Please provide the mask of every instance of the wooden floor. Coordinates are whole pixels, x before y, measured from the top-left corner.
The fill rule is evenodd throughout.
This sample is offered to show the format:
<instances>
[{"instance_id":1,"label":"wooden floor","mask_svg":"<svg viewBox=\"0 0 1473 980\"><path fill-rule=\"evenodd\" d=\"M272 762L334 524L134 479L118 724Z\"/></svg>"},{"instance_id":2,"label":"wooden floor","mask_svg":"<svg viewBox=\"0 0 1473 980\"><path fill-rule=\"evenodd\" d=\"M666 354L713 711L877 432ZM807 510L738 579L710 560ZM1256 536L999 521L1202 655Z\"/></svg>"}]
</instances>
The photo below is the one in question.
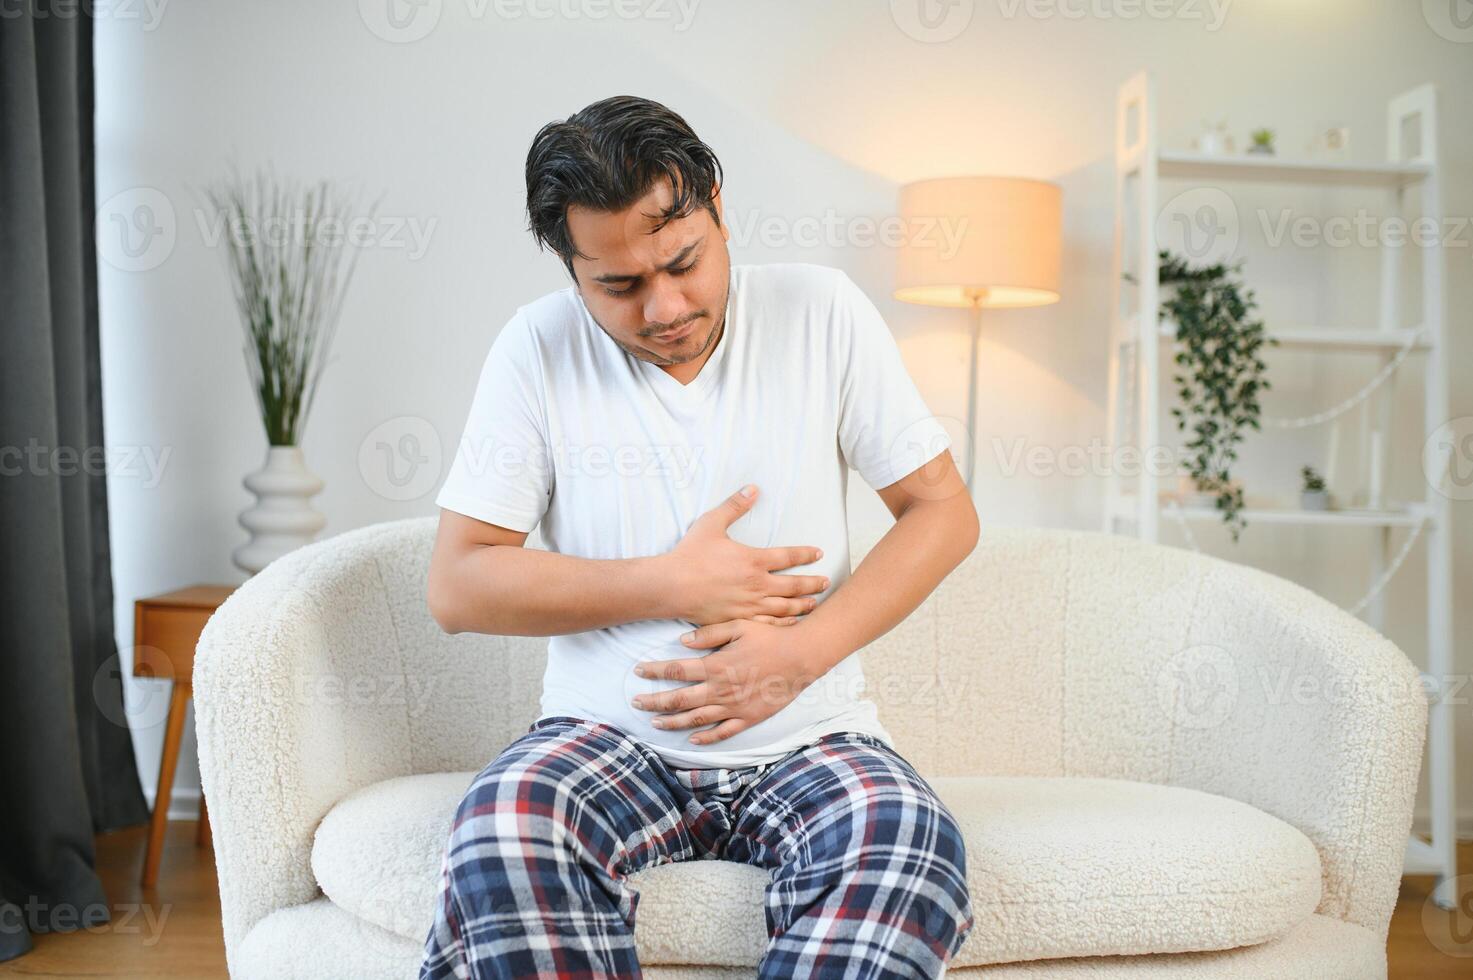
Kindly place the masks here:
<instances>
[{"instance_id":1,"label":"wooden floor","mask_svg":"<svg viewBox=\"0 0 1473 980\"><path fill-rule=\"evenodd\" d=\"M213 859L208 848L196 847L194 822L178 821L170 823L157 886L145 893L137 883L142 866L146 827L133 828L98 837L98 869L114 910L113 922L98 931L34 936L35 948L29 955L0 965L0 976L162 978L227 978ZM1423 915L1431 878L1405 878L1390 930L1388 951L1391 980L1469 980L1473 975L1473 891L1465 893L1460 916L1439 910ZM1460 844L1461 882L1473 889L1473 841Z\"/></svg>"}]
</instances>

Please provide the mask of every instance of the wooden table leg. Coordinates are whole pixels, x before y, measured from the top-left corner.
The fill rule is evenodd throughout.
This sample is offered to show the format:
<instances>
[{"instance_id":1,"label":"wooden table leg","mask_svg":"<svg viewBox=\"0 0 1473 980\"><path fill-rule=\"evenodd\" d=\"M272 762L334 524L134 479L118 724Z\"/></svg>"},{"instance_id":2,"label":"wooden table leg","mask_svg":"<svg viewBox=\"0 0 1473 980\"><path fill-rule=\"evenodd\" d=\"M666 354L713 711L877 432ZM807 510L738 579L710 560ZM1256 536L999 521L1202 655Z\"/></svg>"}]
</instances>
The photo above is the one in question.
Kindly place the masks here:
<instances>
[{"instance_id":1,"label":"wooden table leg","mask_svg":"<svg viewBox=\"0 0 1473 980\"><path fill-rule=\"evenodd\" d=\"M149 835L141 879L143 887L150 888L156 884L159 865L168 817L168 812L184 725L189 693L187 684L175 683L172 689L165 733L157 792L150 824Z\"/></svg>"}]
</instances>

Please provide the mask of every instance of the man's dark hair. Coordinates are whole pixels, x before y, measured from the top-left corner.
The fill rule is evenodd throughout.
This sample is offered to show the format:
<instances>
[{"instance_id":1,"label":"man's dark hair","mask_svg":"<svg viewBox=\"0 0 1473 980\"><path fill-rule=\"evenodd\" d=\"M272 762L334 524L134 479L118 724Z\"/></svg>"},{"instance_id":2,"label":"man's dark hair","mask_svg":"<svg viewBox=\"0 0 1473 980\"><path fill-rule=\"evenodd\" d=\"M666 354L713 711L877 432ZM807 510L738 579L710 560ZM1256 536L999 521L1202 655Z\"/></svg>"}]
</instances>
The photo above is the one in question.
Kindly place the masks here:
<instances>
[{"instance_id":1,"label":"man's dark hair","mask_svg":"<svg viewBox=\"0 0 1473 980\"><path fill-rule=\"evenodd\" d=\"M529 229L540 246L558 253L576 282L572 257L589 258L575 247L568 232L567 211L572 204L604 212L623 211L649 192L657 179L668 177L673 186L673 201L656 219L655 232L674 219L683 217L704 206L720 227L720 218L711 199L723 181L720 164L711 148L699 139L680 115L655 101L631 96L616 96L591 104L565 120L546 124L534 138L526 160L527 205Z\"/></svg>"}]
</instances>

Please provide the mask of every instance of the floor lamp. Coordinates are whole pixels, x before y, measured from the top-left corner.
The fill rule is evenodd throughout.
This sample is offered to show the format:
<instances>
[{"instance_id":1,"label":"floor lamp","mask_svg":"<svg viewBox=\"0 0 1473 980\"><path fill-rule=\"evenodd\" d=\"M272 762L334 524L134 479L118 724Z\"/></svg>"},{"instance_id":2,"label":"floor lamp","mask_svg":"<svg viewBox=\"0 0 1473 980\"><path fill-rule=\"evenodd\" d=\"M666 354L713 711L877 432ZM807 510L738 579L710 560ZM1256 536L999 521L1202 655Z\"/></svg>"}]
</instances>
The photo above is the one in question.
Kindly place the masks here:
<instances>
[{"instance_id":1,"label":"floor lamp","mask_svg":"<svg viewBox=\"0 0 1473 980\"><path fill-rule=\"evenodd\" d=\"M906 235L898 254L896 298L909 303L972 309L968 384L966 484L971 491L975 472L978 348L982 309L1029 307L1058 302L1061 243L1061 190L1055 183L1008 177L958 177L923 180L901 187L900 210Z\"/></svg>"}]
</instances>

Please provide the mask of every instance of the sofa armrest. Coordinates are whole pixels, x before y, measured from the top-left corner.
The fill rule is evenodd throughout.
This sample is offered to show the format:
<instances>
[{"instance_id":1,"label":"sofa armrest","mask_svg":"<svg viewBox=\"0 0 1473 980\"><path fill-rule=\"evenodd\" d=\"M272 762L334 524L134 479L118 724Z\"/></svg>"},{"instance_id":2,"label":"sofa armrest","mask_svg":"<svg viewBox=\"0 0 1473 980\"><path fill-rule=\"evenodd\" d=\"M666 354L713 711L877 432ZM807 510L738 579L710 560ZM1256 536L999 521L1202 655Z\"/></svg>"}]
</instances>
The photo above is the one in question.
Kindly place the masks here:
<instances>
[{"instance_id":1,"label":"sofa armrest","mask_svg":"<svg viewBox=\"0 0 1473 980\"><path fill-rule=\"evenodd\" d=\"M1419 673L1395 643L1303 586L1259 570L1174 549L1157 548L1161 590L1130 611L1128 626L1108 622L1072 651L1069 683L1076 684L1064 725L1071 730L1070 769L1116 769L1109 774L1186 786L1242 800L1284 820L1307 834L1322 856L1322 899L1317 911L1386 934L1399 887L1425 740L1428 704ZM1122 574L1107 561L1075 566L1076 575ZM1114 677L1091 684L1103 675L1084 658L1113 658ZM1134 685L1130 711L1109 696ZM1134 740L1123 764L1112 765L1109 757ZM1142 557L1123 551L1127 564Z\"/></svg>"},{"instance_id":2,"label":"sofa armrest","mask_svg":"<svg viewBox=\"0 0 1473 980\"><path fill-rule=\"evenodd\" d=\"M1066 529L988 527L977 549L909 618L864 651L865 686L904 753L927 775L1100 777L1179 785L1247 802L1296 826L1317 846L1324 871L1320 912L1386 934L1399 886L1426 734L1428 703L1419 672L1395 644L1319 595L1277 575L1219 558L1124 536Z\"/></svg>"},{"instance_id":3,"label":"sofa armrest","mask_svg":"<svg viewBox=\"0 0 1473 980\"><path fill-rule=\"evenodd\" d=\"M320 893L309 862L315 831L326 812L352 789L411 771L408 706L401 694L405 673L382 578L366 544L383 526L338 536L281 557L234 592L205 625L197 648L193 681L201 781L212 823L227 959L231 959L251 927L272 911L310 901Z\"/></svg>"}]
</instances>

